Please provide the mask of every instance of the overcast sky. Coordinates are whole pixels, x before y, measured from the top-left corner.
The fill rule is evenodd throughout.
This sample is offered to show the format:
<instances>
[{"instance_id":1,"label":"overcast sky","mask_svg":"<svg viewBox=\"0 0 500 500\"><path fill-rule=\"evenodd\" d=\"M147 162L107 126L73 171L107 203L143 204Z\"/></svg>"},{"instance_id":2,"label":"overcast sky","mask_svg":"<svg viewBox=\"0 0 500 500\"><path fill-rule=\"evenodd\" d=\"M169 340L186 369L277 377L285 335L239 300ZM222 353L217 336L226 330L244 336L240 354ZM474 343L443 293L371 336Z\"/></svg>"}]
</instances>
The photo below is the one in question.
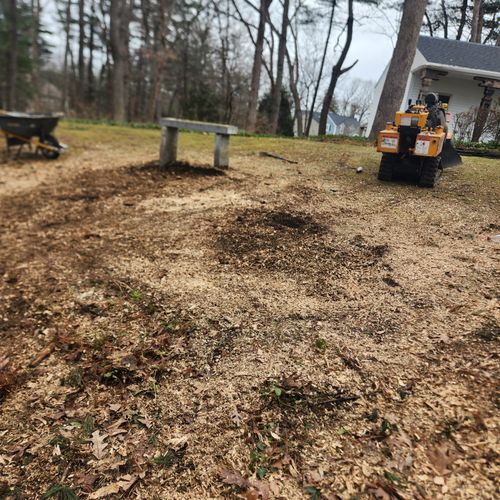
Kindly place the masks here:
<instances>
[{"instance_id":1,"label":"overcast sky","mask_svg":"<svg viewBox=\"0 0 500 500\"><path fill-rule=\"evenodd\" d=\"M353 39L352 45L347 59L346 66L358 59L356 66L349 72L349 76L353 78L359 78L377 81L392 56L393 48L391 41L387 36L367 31L364 29L359 28Z\"/></svg>"}]
</instances>

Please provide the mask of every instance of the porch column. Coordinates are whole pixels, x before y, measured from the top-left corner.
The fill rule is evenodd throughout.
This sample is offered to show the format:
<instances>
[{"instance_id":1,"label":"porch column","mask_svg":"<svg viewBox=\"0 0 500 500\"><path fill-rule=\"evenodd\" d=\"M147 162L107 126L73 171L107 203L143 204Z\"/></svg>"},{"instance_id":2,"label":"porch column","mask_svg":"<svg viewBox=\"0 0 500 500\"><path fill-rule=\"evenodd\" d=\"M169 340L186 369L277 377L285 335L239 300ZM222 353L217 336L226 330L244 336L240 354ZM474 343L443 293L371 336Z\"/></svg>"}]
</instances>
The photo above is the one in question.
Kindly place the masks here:
<instances>
[{"instance_id":1,"label":"porch column","mask_svg":"<svg viewBox=\"0 0 500 500\"><path fill-rule=\"evenodd\" d=\"M483 96L480 103L476 117L472 138L472 142L478 142L483 132L488 116L495 90L500 89L500 80L487 79L479 77L474 77L475 80L480 81L479 86L484 87Z\"/></svg>"},{"instance_id":2,"label":"porch column","mask_svg":"<svg viewBox=\"0 0 500 500\"><path fill-rule=\"evenodd\" d=\"M441 77L445 76L449 73L445 71L434 70L429 68L425 68L420 72L421 82L421 87L418 99L423 100L425 96L429 93L431 85L433 81L438 81Z\"/></svg>"}]
</instances>

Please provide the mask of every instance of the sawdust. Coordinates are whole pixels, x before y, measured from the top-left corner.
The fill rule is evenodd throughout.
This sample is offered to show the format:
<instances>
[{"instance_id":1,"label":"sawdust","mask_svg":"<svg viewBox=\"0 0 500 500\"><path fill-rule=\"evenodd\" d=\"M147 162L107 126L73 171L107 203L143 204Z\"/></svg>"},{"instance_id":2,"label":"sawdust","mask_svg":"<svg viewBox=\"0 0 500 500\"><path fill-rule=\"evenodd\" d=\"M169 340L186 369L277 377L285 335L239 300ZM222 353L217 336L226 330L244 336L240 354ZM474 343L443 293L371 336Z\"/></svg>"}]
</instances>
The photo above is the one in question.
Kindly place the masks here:
<instances>
[{"instance_id":1,"label":"sawdust","mask_svg":"<svg viewBox=\"0 0 500 500\"><path fill-rule=\"evenodd\" d=\"M452 184L457 191L463 183L473 195L475 184L454 174L432 193L407 184L380 185L369 168L362 185L354 172L347 176L341 154L329 163L302 160L297 167L243 154L234 156L233 168L223 174L208 167L179 163L169 170L159 169L144 149L127 159L102 146L97 161L89 151L57 160L61 166L26 161L2 167L1 219L0 390L2 417L0 424L0 490L4 496L35 498L60 484L83 496L110 493L141 498L213 498L221 497L332 498L371 497L382 498L493 498L498 470L498 279L498 250L486 237L498 217L498 207L486 200L443 196ZM54 349L32 369L28 364L50 345ZM200 163L211 161L208 155L192 153ZM355 166L357 150L349 152L349 167Z\"/></svg>"}]
</instances>

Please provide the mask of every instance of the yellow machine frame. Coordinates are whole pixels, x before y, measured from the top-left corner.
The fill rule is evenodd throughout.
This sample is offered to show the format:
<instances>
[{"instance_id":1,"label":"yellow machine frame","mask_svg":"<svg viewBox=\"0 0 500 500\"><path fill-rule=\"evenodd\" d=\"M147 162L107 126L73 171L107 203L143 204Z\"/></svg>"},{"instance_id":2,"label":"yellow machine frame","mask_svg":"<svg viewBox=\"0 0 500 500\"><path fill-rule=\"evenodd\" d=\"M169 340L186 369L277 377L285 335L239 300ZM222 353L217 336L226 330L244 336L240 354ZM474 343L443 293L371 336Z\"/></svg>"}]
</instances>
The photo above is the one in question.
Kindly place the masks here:
<instances>
[{"instance_id":1,"label":"yellow machine frame","mask_svg":"<svg viewBox=\"0 0 500 500\"><path fill-rule=\"evenodd\" d=\"M398 126L407 126L420 127L421 131L417 136L414 148L410 148L408 152L412 155L426 157L435 157L440 155L446 138L446 134L443 127L439 126L434 129L430 129L426 128L428 113L423 105L413 105L414 112L396 112L395 121L387 123L385 129L379 132L377 140L377 151L384 153L398 153L400 135L398 131Z\"/></svg>"}]
</instances>

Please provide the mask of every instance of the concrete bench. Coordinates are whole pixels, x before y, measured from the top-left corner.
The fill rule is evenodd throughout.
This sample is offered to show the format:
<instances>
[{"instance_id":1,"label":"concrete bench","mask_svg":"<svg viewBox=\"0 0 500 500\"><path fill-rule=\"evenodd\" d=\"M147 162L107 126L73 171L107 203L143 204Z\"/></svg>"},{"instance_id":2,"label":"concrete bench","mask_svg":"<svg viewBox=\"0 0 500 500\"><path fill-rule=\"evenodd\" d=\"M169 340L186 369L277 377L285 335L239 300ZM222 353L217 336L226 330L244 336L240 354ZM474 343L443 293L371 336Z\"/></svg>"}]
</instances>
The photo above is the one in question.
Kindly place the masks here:
<instances>
[{"instance_id":1,"label":"concrete bench","mask_svg":"<svg viewBox=\"0 0 500 500\"><path fill-rule=\"evenodd\" d=\"M214 164L215 168L228 168L229 164L229 139L230 135L237 134L239 128L229 125L200 122L171 118L162 118L160 121L162 131L161 135L160 158L160 166L164 166L176 161L177 155L177 151L178 133L179 129L213 133L215 134Z\"/></svg>"}]
</instances>

